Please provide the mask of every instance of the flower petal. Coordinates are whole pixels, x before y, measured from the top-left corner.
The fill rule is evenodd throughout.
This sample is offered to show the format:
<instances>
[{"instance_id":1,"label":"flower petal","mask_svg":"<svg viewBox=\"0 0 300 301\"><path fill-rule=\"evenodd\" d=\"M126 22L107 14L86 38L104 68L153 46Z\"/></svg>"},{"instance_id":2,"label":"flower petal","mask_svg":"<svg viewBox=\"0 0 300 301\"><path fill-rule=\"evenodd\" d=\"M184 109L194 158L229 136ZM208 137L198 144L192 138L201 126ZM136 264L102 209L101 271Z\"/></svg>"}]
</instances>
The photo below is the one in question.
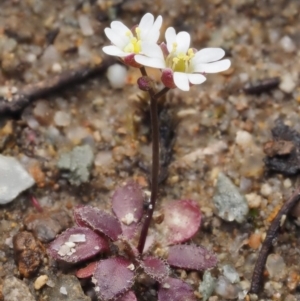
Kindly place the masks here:
<instances>
[{"instance_id":1,"label":"flower petal","mask_svg":"<svg viewBox=\"0 0 300 301\"><path fill-rule=\"evenodd\" d=\"M223 49L219 48L206 48L197 52L192 60L198 63L207 63L217 61L224 57L225 53L225 52Z\"/></svg>"},{"instance_id":2,"label":"flower petal","mask_svg":"<svg viewBox=\"0 0 300 301\"><path fill-rule=\"evenodd\" d=\"M147 38L147 41L153 43L157 43L157 41L159 38L160 34L160 30L162 23L162 17L160 16L158 16L155 21L151 29L149 30Z\"/></svg>"},{"instance_id":3,"label":"flower petal","mask_svg":"<svg viewBox=\"0 0 300 301\"><path fill-rule=\"evenodd\" d=\"M127 32L131 30L121 22L119 21L112 21L110 27L111 25L111 30L112 28L115 32L119 32L122 35L126 35Z\"/></svg>"},{"instance_id":4,"label":"flower petal","mask_svg":"<svg viewBox=\"0 0 300 301\"><path fill-rule=\"evenodd\" d=\"M165 68L165 64L164 60L162 60L158 58L152 58L141 55L135 55L135 61L140 64L146 66L154 68L158 68L160 69Z\"/></svg>"},{"instance_id":5,"label":"flower petal","mask_svg":"<svg viewBox=\"0 0 300 301\"><path fill-rule=\"evenodd\" d=\"M216 62L205 64L198 64L194 66L193 71L193 72L210 73L216 73L221 72L226 70L230 67L231 63L229 59L225 59L225 60L218 61Z\"/></svg>"},{"instance_id":6,"label":"flower petal","mask_svg":"<svg viewBox=\"0 0 300 301\"><path fill-rule=\"evenodd\" d=\"M200 74L188 74L188 78L190 83L195 85L200 84L201 84L206 81L206 77L204 75Z\"/></svg>"},{"instance_id":7,"label":"flower petal","mask_svg":"<svg viewBox=\"0 0 300 301\"><path fill-rule=\"evenodd\" d=\"M162 60L164 60L163 52L160 46L154 43L144 42L142 42L141 45L141 53L142 53L147 56L153 58L158 58Z\"/></svg>"},{"instance_id":8,"label":"flower petal","mask_svg":"<svg viewBox=\"0 0 300 301\"><path fill-rule=\"evenodd\" d=\"M121 57L125 57L129 55L129 53L124 52L119 48L116 46L112 45L110 46L106 46L102 48L103 52L104 52L109 55Z\"/></svg>"},{"instance_id":9,"label":"flower petal","mask_svg":"<svg viewBox=\"0 0 300 301\"><path fill-rule=\"evenodd\" d=\"M111 42L113 44L119 48L122 49L130 42L129 37L120 35L120 34L113 30L114 29L109 28L105 28L105 30L104 30L106 35Z\"/></svg>"},{"instance_id":10,"label":"flower petal","mask_svg":"<svg viewBox=\"0 0 300 301\"><path fill-rule=\"evenodd\" d=\"M184 91L189 91L189 84L188 75L185 73L179 72L175 72L174 75L174 82L176 86L180 89Z\"/></svg>"},{"instance_id":11,"label":"flower petal","mask_svg":"<svg viewBox=\"0 0 300 301\"><path fill-rule=\"evenodd\" d=\"M148 33L149 27L150 29L153 25L154 21L154 16L150 13L146 13L142 18L138 26L140 28L141 32L143 31L147 31Z\"/></svg>"},{"instance_id":12,"label":"flower petal","mask_svg":"<svg viewBox=\"0 0 300 301\"><path fill-rule=\"evenodd\" d=\"M168 51L171 52L173 48L173 43L177 42L176 41L176 32L174 28L173 27L169 27L166 31L165 33L165 37L167 45Z\"/></svg>"},{"instance_id":13,"label":"flower petal","mask_svg":"<svg viewBox=\"0 0 300 301\"><path fill-rule=\"evenodd\" d=\"M183 32L179 32L176 37L177 46L176 53L182 53L186 54L190 46L190 34L188 32L182 31Z\"/></svg>"}]
</instances>

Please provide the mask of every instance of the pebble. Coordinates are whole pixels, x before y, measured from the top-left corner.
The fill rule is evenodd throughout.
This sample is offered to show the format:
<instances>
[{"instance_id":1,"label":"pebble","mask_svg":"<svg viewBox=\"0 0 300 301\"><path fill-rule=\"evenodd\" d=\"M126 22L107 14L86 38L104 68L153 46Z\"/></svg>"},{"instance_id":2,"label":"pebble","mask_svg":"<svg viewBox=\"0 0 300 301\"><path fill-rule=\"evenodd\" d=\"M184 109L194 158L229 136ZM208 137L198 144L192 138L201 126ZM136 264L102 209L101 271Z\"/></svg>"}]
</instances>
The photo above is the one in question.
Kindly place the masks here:
<instances>
[{"instance_id":1,"label":"pebble","mask_svg":"<svg viewBox=\"0 0 300 301\"><path fill-rule=\"evenodd\" d=\"M229 280L225 277L224 276L220 276L217 281L216 283L215 292L220 296L227 299L235 299L237 298L240 291L240 288L236 285L231 284Z\"/></svg>"},{"instance_id":2,"label":"pebble","mask_svg":"<svg viewBox=\"0 0 300 301\"><path fill-rule=\"evenodd\" d=\"M249 209L247 201L230 179L221 172L220 172L218 176L215 193L213 199L213 201L217 211L217 215L221 218L229 222L234 221L241 223L244 221L248 213Z\"/></svg>"},{"instance_id":3,"label":"pebble","mask_svg":"<svg viewBox=\"0 0 300 301\"><path fill-rule=\"evenodd\" d=\"M263 196L268 197L272 192L272 188L268 183L264 183L261 187L260 192Z\"/></svg>"},{"instance_id":4,"label":"pebble","mask_svg":"<svg viewBox=\"0 0 300 301\"><path fill-rule=\"evenodd\" d=\"M240 278L238 273L237 272L234 267L228 264L223 266L223 275L231 282L229 283L235 284L233 283L238 283L240 282Z\"/></svg>"},{"instance_id":5,"label":"pebble","mask_svg":"<svg viewBox=\"0 0 300 301\"><path fill-rule=\"evenodd\" d=\"M236 135L235 141L237 145L241 146L242 148L246 148L252 145L253 144L253 140L252 136L249 132L241 130L239 130Z\"/></svg>"},{"instance_id":6,"label":"pebble","mask_svg":"<svg viewBox=\"0 0 300 301\"><path fill-rule=\"evenodd\" d=\"M19 272L23 277L28 278L34 275L38 270L42 262L43 257L43 253L42 248L39 242L35 238L32 233L26 231L22 231L17 233L13 238L13 246L15 258L18 268Z\"/></svg>"},{"instance_id":7,"label":"pebble","mask_svg":"<svg viewBox=\"0 0 300 301\"><path fill-rule=\"evenodd\" d=\"M26 229L33 232L34 236L42 242L47 243L53 240L57 235L71 226L72 220L68 213L63 209L58 210L50 211L44 211L43 213L35 214L31 214L27 216L24 220L24 225Z\"/></svg>"},{"instance_id":8,"label":"pebble","mask_svg":"<svg viewBox=\"0 0 300 301\"><path fill-rule=\"evenodd\" d=\"M266 268L271 278L275 280L283 279L285 277L286 273L286 265L283 258L280 255L276 254L270 254L267 259L266 264Z\"/></svg>"},{"instance_id":9,"label":"pebble","mask_svg":"<svg viewBox=\"0 0 300 301\"><path fill-rule=\"evenodd\" d=\"M279 43L283 50L287 53L291 53L295 52L297 48L295 44L292 39L288 36L284 36L280 39Z\"/></svg>"},{"instance_id":10,"label":"pebble","mask_svg":"<svg viewBox=\"0 0 300 301\"><path fill-rule=\"evenodd\" d=\"M70 125L71 121L71 115L69 113L62 111L57 111L54 116L54 121L57 126L65 127Z\"/></svg>"},{"instance_id":11,"label":"pebble","mask_svg":"<svg viewBox=\"0 0 300 301\"><path fill-rule=\"evenodd\" d=\"M44 286L45 286L48 280L48 276L46 275L41 275L35 280L34 285L35 290L39 290Z\"/></svg>"},{"instance_id":12,"label":"pebble","mask_svg":"<svg viewBox=\"0 0 300 301\"><path fill-rule=\"evenodd\" d=\"M36 299L34 298L26 284L22 281L16 278L16 277L11 276L6 278L5 278L2 285L2 292L4 301L35 301Z\"/></svg>"},{"instance_id":13,"label":"pebble","mask_svg":"<svg viewBox=\"0 0 300 301\"><path fill-rule=\"evenodd\" d=\"M88 16L86 15L79 15L78 20L79 25L82 33L84 36L90 36L94 34L94 31L92 27Z\"/></svg>"},{"instance_id":14,"label":"pebble","mask_svg":"<svg viewBox=\"0 0 300 301\"><path fill-rule=\"evenodd\" d=\"M45 290L45 295L48 296L48 300L55 301L62 301L60 300L69 301L91 301L90 297L86 296L83 292L79 281L75 276L67 275L61 275L57 277L53 277L54 284L53 287L46 287Z\"/></svg>"},{"instance_id":15,"label":"pebble","mask_svg":"<svg viewBox=\"0 0 300 301\"><path fill-rule=\"evenodd\" d=\"M98 166L102 167L106 167L112 164L113 163L113 159L112 154L110 151L102 151L98 152L95 158L95 165Z\"/></svg>"},{"instance_id":16,"label":"pebble","mask_svg":"<svg viewBox=\"0 0 300 301\"><path fill-rule=\"evenodd\" d=\"M203 301L206 301L210 297L214 290L216 283L216 278L213 277L209 271L205 271L203 275L203 279L201 283L200 284L198 289L202 296Z\"/></svg>"},{"instance_id":17,"label":"pebble","mask_svg":"<svg viewBox=\"0 0 300 301\"><path fill-rule=\"evenodd\" d=\"M282 75L281 82L279 86L279 87L283 92L288 93L292 93L296 87L297 85L293 77L290 73L286 73Z\"/></svg>"},{"instance_id":18,"label":"pebble","mask_svg":"<svg viewBox=\"0 0 300 301\"><path fill-rule=\"evenodd\" d=\"M0 155L0 169L2 174L0 178L0 205L6 204L12 201L22 192L33 186L35 183L34 179L31 176L24 168L15 158L6 156Z\"/></svg>"},{"instance_id":19,"label":"pebble","mask_svg":"<svg viewBox=\"0 0 300 301\"><path fill-rule=\"evenodd\" d=\"M67 177L69 181L72 185L78 186L82 183L85 183L89 181L90 173L91 168L94 160L93 148L89 145L84 145L82 146L78 146L74 148L71 152L65 153L61 155L57 164L58 168L63 172L65 172L65 177Z\"/></svg>"},{"instance_id":20,"label":"pebble","mask_svg":"<svg viewBox=\"0 0 300 301\"><path fill-rule=\"evenodd\" d=\"M260 233L254 233L250 235L248 242L249 247L253 249L258 249L261 244L261 238L262 238Z\"/></svg>"},{"instance_id":21,"label":"pebble","mask_svg":"<svg viewBox=\"0 0 300 301\"><path fill-rule=\"evenodd\" d=\"M106 75L110 84L113 89L121 89L125 86L127 78L127 69L126 67L119 64L112 64L108 69Z\"/></svg>"},{"instance_id":22,"label":"pebble","mask_svg":"<svg viewBox=\"0 0 300 301\"><path fill-rule=\"evenodd\" d=\"M255 193L248 193L250 194L246 194L245 197L247 200L249 208L259 208L261 205L262 201L262 197L259 195Z\"/></svg>"}]
</instances>

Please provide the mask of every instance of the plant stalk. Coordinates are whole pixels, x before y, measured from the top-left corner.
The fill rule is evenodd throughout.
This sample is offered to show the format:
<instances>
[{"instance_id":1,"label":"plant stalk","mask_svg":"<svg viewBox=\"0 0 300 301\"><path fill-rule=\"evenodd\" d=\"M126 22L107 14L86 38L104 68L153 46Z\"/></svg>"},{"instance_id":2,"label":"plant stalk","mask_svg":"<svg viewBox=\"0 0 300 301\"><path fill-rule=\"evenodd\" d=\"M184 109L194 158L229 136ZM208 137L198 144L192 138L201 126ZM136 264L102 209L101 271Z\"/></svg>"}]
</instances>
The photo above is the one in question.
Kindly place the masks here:
<instances>
[{"instance_id":1,"label":"plant stalk","mask_svg":"<svg viewBox=\"0 0 300 301\"><path fill-rule=\"evenodd\" d=\"M158 193L159 164L159 128L158 111L158 107L157 102L158 98L165 94L169 89L165 88L156 94L152 87L148 92L150 96L150 111L151 119L152 141L152 157L151 180L151 191L150 204L148 205L146 217L142 228L138 244L138 250L141 255L143 252L148 232L154 211ZM143 76L147 76L145 68L141 66L140 70Z\"/></svg>"}]
</instances>

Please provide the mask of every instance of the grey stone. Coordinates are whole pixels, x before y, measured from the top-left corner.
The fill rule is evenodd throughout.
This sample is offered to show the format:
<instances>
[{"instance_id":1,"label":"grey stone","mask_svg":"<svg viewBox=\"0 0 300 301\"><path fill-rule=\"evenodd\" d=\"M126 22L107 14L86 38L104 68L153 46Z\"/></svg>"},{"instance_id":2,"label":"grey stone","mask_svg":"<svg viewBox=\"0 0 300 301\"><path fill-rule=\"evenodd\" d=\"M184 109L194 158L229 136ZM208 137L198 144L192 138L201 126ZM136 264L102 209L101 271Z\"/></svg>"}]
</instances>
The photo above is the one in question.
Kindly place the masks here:
<instances>
[{"instance_id":1,"label":"grey stone","mask_svg":"<svg viewBox=\"0 0 300 301\"><path fill-rule=\"evenodd\" d=\"M34 298L26 284L22 281L12 276L5 278L3 282L2 292L4 301L35 301L35 298Z\"/></svg>"},{"instance_id":2,"label":"grey stone","mask_svg":"<svg viewBox=\"0 0 300 301\"><path fill-rule=\"evenodd\" d=\"M69 301L91 301L90 297L86 296L83 292L79 281L75 276L69 275L61 275L58 277L54 276L52 280L54 284L49 287L45 288L44 292L47 297L48 295L48 301L62 301L60 300Z\"/></svg>"},{"instance_id":3,"label":"grey stone","mask_svg":"<svg viewBox=\"0 0 300 301\"><path fill-rule=\"evenodd\" d=\"M240 281L239 275L235 268L230 265L224 265L223 268L223 273L226 278L233 284L235 283L239 283Z\"/></svg>"},{"instance_id":4,"label":"grey stone","mask_svg":"<svg viewBox=\"0 0 300 301\"><path fill-rule=\"evenodd\" d=\"M203 280L199 286L199 292L201 293L203 300L204 301L208 300L209 296L210 297L214 290L216 283L216 278L213 277L209 271L205 271L203 276Z\"/></svg>"},{"instance_id":5,"label":"grey stone","mask_svg":"<svg viewBox=\"0 0 300 301\"><path fill-rule=\"evenodd\" d=\"M70 152L62 154L57 164L58 168L62 170L66 174L64 174L72 185L78 186L82 183L85 183L89 181L90 174L90 170L92 166L94 160L94 156L92 148L90 145L84 145L82 146L77 146Z\"/></svg>"},{"instance_id":6,"label":"grey stone","mask_svg":"<svg viewBox=\"0 0 300 301\"><path fill-rule=\"evenodd\" d=\"M1 173L0 182L0 204L5 204L10 202L16 198L21 192L29 188L35 184L34 180L20 163L15 158L6 156L0 155L0 169Z\"/></svg>"},{"instance_id":7,"label":"grey stone","mask_svg":"<svg viewBox=\"0 0 300 301\"><path fill-rule=\"evenodd\" d=\"M215 194L214 193L213 201L216 208L218 216L223 219L230 222L235 221L242 223L245 219L249 211L248 203L245 197L241 194L237 188L231 181L227 176L220 172L218 176Z\"/></svg>"}]
</instances>

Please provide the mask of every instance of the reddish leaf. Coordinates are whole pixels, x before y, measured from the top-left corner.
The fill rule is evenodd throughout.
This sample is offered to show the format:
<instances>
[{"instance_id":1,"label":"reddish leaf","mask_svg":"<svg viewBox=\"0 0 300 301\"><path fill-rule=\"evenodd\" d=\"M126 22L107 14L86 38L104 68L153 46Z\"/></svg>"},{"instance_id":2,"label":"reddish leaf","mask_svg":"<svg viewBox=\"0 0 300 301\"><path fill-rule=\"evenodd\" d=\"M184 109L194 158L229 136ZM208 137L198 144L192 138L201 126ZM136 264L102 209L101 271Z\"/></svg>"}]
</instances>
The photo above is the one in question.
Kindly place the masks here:
<instances>
[{"instance_id":1,"label":"reddish leaf","mask_svg":"<svg viewBox=\"0 0 300 301\"><path fill-rule=\"evenodd\" d=\"M80 269L76 271L76 277L81 278L87 278L91 277L94 273L95 269L96 269L97 261L93 261L95 262L92 262L85 267Z\"/></svg>"},{"instance_id":2,"label":"reddish leaf","mask_svg":"<svg viewBox=\"0 0 300 301\"><path fill-rule=\"evenodd\" d=\"M88 227L104 234L110 238L114 241L117 240L118 236L122 234L121 226L118 220L112 215L104 211L94 207L90 206L84 206L80 207L76 207L74 210L74 215L76 222L81 225L83 224Z\"/></svg>"},{"instance_id":3,"label":"reddish leaf","mask_svg":"<svg viewBox=\"0 0 300 301\"><path fill-rule=\"evenodd\" d=\"M147 274L152 278L160 282L164 281L168 276L169 274L169 267L167 263L160 259L152 256L148 256L143 259L140 263L141 266L145 272Z\"/></svg>"},{"instance_id":4,"label":"reddish leaf","mask_svg":"<svg viewBox=\"0 0 300 301\"><path fill-rule=\"evenodd\" d=\"M122 223L121 222L122 234L125 239L126 239L130 240L136 237L138 234L140 230L140 224L135 223L129 224L131 225L126 225Z\"/></svg>"},{"instance_id":5,"label":"reddish leaf","mask_svg":"<svg viewBox=\"0 0 300 301\"><path fill-rule=\"evenodd\" d=\"M168 263L173 266L185 269L202 270L208 269L216 266L217 262L217 258L215 254L208 250L203 247L194 245L177 245L169 247L169 252L167 260Z\"/></svg>"},{"instance_id":6,"label":"reddish leaf","mask_svg":"<svg viewBox=\"0 0 300 301\"><path fill-rule=\"evenodd\" d=\"M127 292L122 296L116 299L116 301L137 301L136 295L135 295L133 291L129 291Z\"/></svg>"},{"instance_id":7,"label":"reddish leaf","mask_svg":"<svg viewBox=\"0 0 300 301\"><path fill-rule=\"evenodd\" d=\"M196 301L196 298L190 285L179 279L172 278L168 278L165 282L161 284L158 293L158 301Z\"/></svg>"},{"instance_id":8,"label":"reddish leaf","mask_svg":"<svg viewBox=\"0 0 300 301\"><path fill-rule=\"evenodd\" d=\"M122 257L114 257L116 258L111 258L98 262L93 278L96 286L95 290L100 299L107 301L117 297L128 291L133 284L134 274L134 267L132 263L126 259Z\"/></svg>"},{"instance_id":9,"label":"reddish leaf","mask_svg":"<svg viewBox=\"0 0 300 301\"><path fill-rule=\"evenodd\" d=\"M198 230L200 226L201 220L201 213L199 208L195 202L191 200L180 200L168 203L164 208L164 220L162 224L163 230L168 243L168 245L174 244L181 243L190 239Z\"/></svg>"},{"instance_id":10,"label":"reddish leaf","mask_svg":"<svg viewBox=\"0 0 300 301\"><path fill-rule=\"evenodd\" d=\"M116 189L112 197L112 207L113 211L120 221L126 225L130 225L133 223L138 223L143 215L143 205L144 197L143 192L139 185L132 181L123 186Z\"/></svg>"},{"instance_id":11,"label":"reddish leaf","mask_svg":"<svg viewBox=\"0 0 300 301\"><path fill-rule=\"evenodd\" d=\"M55 259L70 263L77 263L83 261L92 257L99 253L108 251L109 247L108 243L105 238L101 237L90 229L82 227L74 227L68 229L57 237L54 241L49 244L48 250L49 254Z\"/></svg>"}]
</instances>

